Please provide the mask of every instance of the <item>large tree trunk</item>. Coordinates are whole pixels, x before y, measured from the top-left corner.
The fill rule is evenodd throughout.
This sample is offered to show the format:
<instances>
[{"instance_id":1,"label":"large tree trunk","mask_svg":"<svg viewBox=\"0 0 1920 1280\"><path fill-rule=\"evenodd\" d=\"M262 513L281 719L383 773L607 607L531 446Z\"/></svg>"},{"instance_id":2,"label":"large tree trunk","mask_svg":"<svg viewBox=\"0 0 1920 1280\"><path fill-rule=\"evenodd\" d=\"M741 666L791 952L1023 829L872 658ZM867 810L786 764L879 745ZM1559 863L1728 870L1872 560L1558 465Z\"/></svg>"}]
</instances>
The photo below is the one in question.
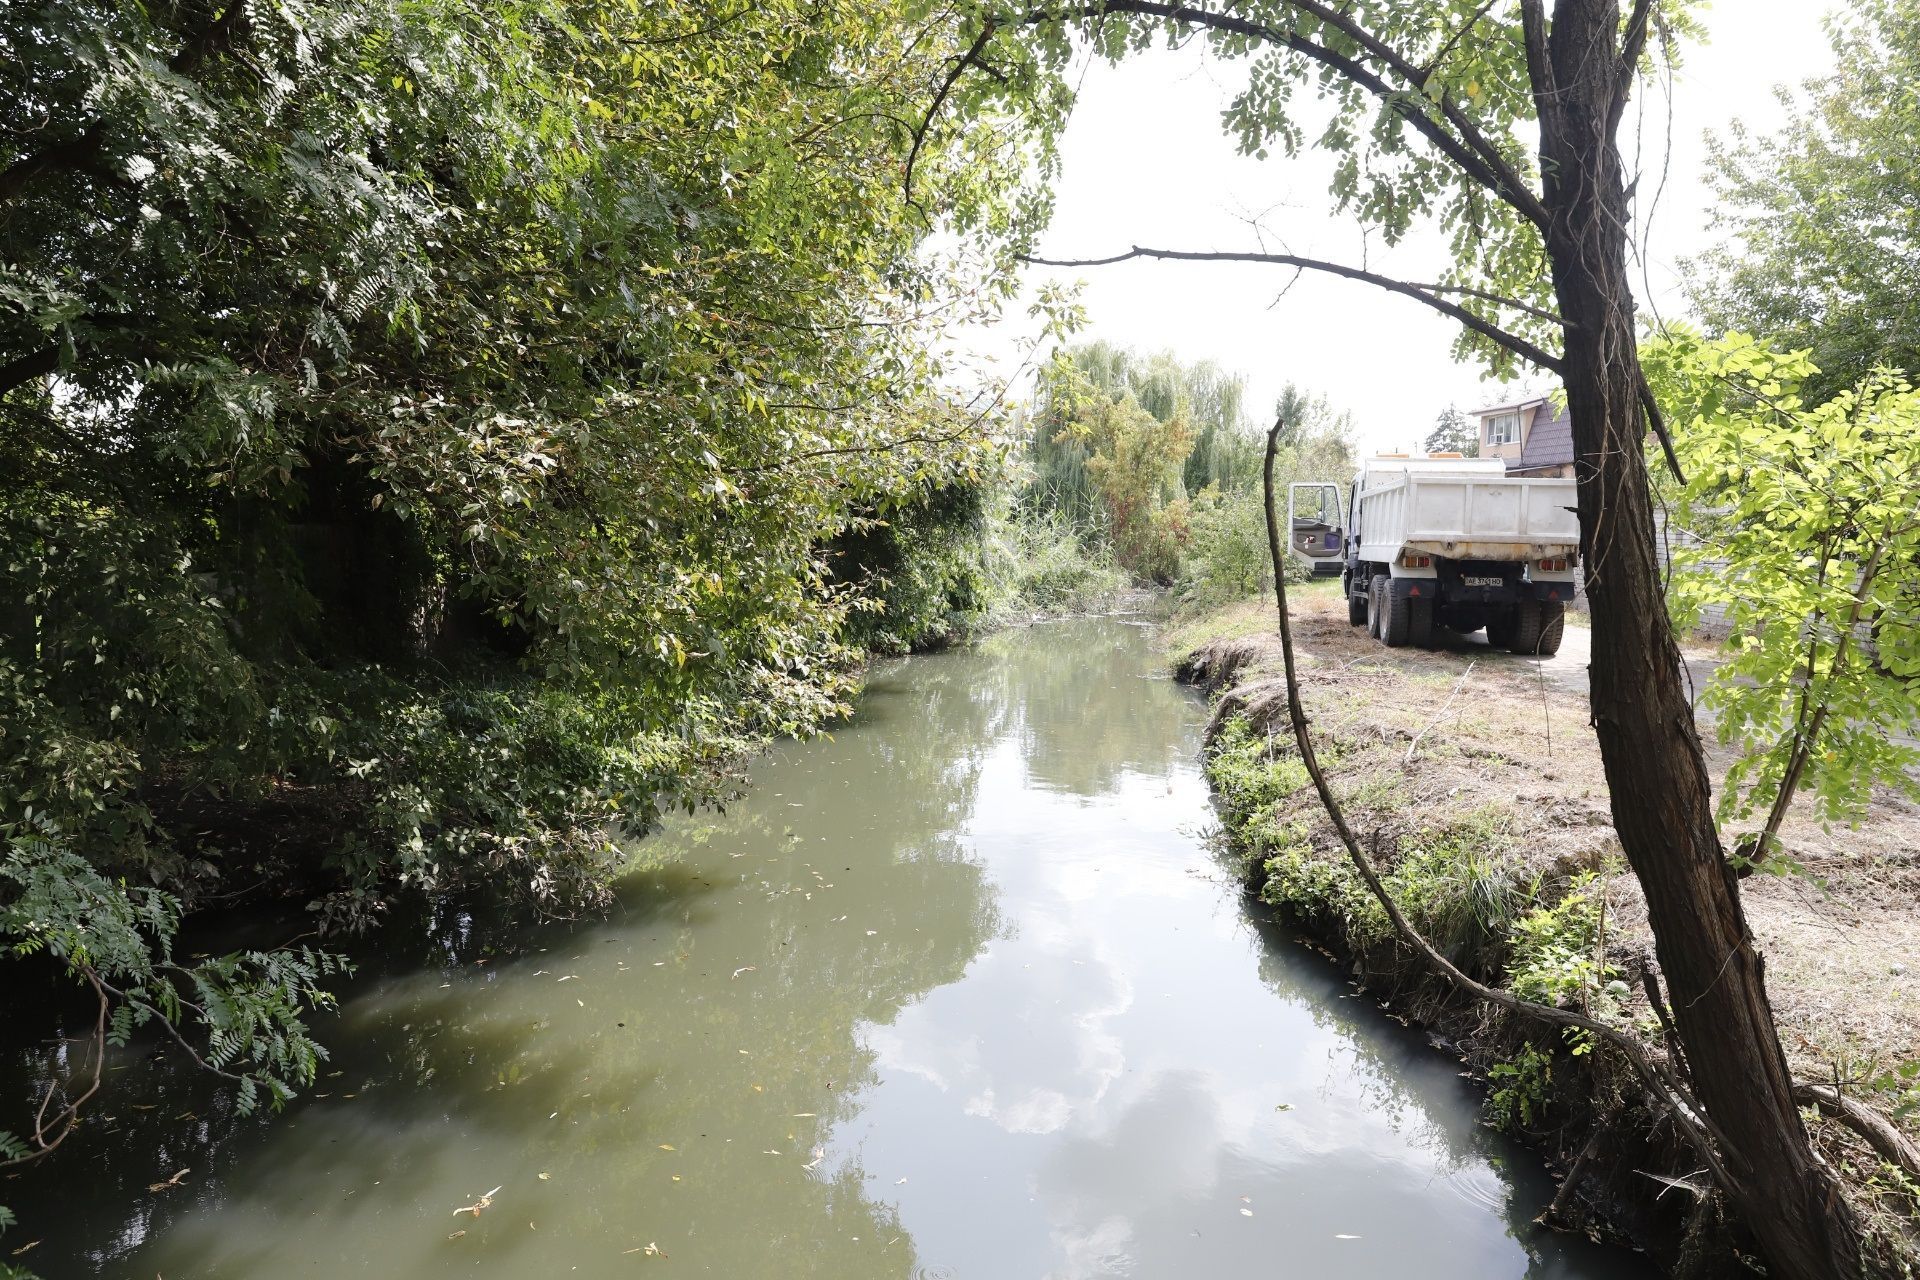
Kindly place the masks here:
<instances>
[{"instance_id":1,"label":"large tree trunk","mask_svg":"<svg viewBox=\"0 0 1920 1280\"><path fill-rule=\"evenodd\" d=\"M1715 828L1708 775L1663 597L1644 454L1638 366L1626 250L1627 202L1615 133L1620 11L1616 0L1556 0L1548 43L1551 83L1534 67L1541 104L1541 141L1552 272L1566 331L1564 379L1576 448L1581 526L1592 621L1591 704L1620 842L1643 888L1673 1012L1699 1097L1717 1137L1739 1213L1758 1239L1774 1274L1809 1279L1862 1275L1862 1234L1832 1170L1810 1147L1765 990L1763 960L1754 946Z\"/></svg>"}]
</instances>

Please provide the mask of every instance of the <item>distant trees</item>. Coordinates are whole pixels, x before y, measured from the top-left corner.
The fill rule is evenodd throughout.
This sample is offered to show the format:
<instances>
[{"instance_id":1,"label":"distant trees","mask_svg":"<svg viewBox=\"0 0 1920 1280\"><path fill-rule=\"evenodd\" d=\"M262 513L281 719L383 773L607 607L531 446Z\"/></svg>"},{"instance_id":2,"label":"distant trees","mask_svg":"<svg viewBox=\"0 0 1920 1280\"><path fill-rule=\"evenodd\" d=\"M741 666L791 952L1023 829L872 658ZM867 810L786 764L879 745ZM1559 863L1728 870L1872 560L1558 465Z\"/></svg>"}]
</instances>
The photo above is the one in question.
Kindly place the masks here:
<instances>
[{"instance_id":1,"label":"distant trees","mask_svg":"<svg viewBox=\"0 0 1920 1280\"><path fill-rule=\"evenodd\" d=\"M1091 541L1110 543L1122 565L1143 580L1174 583L1190 598L1218 602L1258 592L1265 583L1264 533L1257 495L1262 437L1244 413L1244 379L1205 361L1186 366L1167 352L1144 357L1101 340L1063 348L1041 375L1027 457L1029 473L1022 504L1037 515L1066 517ZM1283 468L1302 479L1339 479L1351 469L1351 417L1333 409L1325 398L1288 383L1275 408L1288 425Z\"/></svg>"},{"instance_id":2,"label":"distant trees","mask_svg":"<svg viewBox=\"0 0 1920 1280\"><path fill-rule=\"evenodd\" d=\"M1789 124L1771 136L1754 136L1736 122L1728 140L1713 146L1707 175L1715 190L1715 225L1728 236L1724 245L1689 264L1688 277L1709 327L1765 336L1778 347L1809 349L1817 370L1806 383L1808 399L1817 402L1867 376L1876 365L1920 371L1920 220L1920 167L1913 150L1920 123L1920 0L1861 0L1829 18L1836 70L1805 85L1800 94L1781 91L1792 107Z\"/></svg>"},{"instance_id":3,"label":"distant trees","mask_svg":"<svg viewBox=\"0 0 1920 1280\"><path fill-rule=\"evenodd\" d=\"M1422 446L1427 453L1444 452L1457 452L1467 457L1479 457L1479 431L1455 405L1450 404L1436 419Z\"/></svg>"}]
</instances>

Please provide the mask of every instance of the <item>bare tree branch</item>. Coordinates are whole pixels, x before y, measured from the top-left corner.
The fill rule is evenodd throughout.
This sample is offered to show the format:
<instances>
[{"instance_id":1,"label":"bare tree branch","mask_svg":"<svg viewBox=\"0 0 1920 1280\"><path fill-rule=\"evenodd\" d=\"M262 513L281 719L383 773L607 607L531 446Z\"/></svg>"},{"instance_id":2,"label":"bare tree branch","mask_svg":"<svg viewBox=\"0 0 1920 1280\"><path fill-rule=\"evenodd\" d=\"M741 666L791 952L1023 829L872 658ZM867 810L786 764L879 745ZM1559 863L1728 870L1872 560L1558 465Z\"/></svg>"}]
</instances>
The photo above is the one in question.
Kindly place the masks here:
<instances>
[{"instance_id":1,"label":"bare tree branch","mask_svg":"<svg viewBox=\"0 0 1920 1280\"><path fill-rule=\"evenodd\" d=\"M100 1089L105 1056L109 1007L108 991L91 968L81 970L95 990L99 1003L94 1031L90 1038L92 1069L88 1085L78 1096L70 1098L55 1112L50 1123L47 1114L58 1086L58 1081L49 1084L35 1115L32 1148L25 1154L0 1161L0 1169L28 1164L50 1155L77 1128L81 1109ZM50 1138L49 1129L55 1130Z\"/></svg>"},{"instance_id":2,"label":"bare tree branch","mask_svg":"<svg viewBox=\"0 0 1920 1280\"><path fill-rule=\"evenodd\" d=\"M15 358L0 366L0 396L29 381L53 372L58 369L59 346L55 344Z\"/></svg>"},{"instance_id":3,"label":"bare tree branch","mask_svg":"<svg viewBox=\"0 0 1920 1280\"><path fill-rule=\"evenodd\" d=\"M1541 122L1541 134L1543 142L1548 133L1548 123L1559 116L1558 90L1550 58L1545 14L1542 0L1521 0L1523 38L1530 84L1537 114ZM1543 186L1549 176L1543 164L1542 174Z\"/></svg>"},{"instance_id":4,"label":"bare tree branch","mask_svg":"<svg viewBox=\"0 0 1920 1280\"><path fill-rule=\"evenodd\" d=\"M1640 369L1637 378L1637 394L1650 426L1661 444L1665 459L1676 480L1685 485L1686 481L1669 429L1643 369Z\"/></svg>"},{"instance_id":5,"label":"bare tree branch","mask_svg":"<svg viewBox=\"0 0 1920 1280\"><path fill-rule=\"evenodd\" d=\"M905 163L903 177L903 192L908 203L917 209L921 208L913 196L913 178L918 156L926 138L941 108L968 65L986 65L979 60L996 31L995 23L989 19L966 52L955 62L937 91L920 126L914 131L911 146Z\"/></svg>"},{"instance_id":6,"label":"bare tree branch","mask_svg":"<svg viewBox=\"0 0 1920 1280\"><path fill-rule=\"evenodd\" d=\"M1839 1121L1865 1140L1880 1158L1901 1169L1909 1178L1920 1180L1920 1149L1886 1118L1873 1109L1845 1096L1833 1086L1796 1081L1793 1086L1793 1100L1804 1106L1817 1106L1823 1114Z\"/></svg>"},{"instance_id":7,"label":"bare tree branch","mask_svg":"<svg viewBox=\"0 0 1920 1280\"><path fill-rule=\"evenodd\" d=\"M1639 58L1646 45L1655 0L1636 0L1626 25L1615 87L1609 113L1609 131L1616 129L1622 117L1638 72Z\"/></svg>"},{"instance_id":8,"label":"bare tree branch","mask_svg":"<svg viewBox=\"0 0 1920 1280\"><path fill-rule=\"evenodd\" d=\"M1412 283L1347 265L1286 254L1171 250L1135 246L1125 252L1101 258L1057 259L1021 254L1020 260L1037 266L1080 267L1107 265L1140 258L1191 261L1256 262L1295 267L1365 282L1422 302L1543 369L1557 373L1561 371L1561 359L1459 305L1434 295L1438 292L1454 292L1483 298L1501 305L1514 306L1559 323L1559 318L1522 302L1466 287Z\"/></svg>"}]
</instances>

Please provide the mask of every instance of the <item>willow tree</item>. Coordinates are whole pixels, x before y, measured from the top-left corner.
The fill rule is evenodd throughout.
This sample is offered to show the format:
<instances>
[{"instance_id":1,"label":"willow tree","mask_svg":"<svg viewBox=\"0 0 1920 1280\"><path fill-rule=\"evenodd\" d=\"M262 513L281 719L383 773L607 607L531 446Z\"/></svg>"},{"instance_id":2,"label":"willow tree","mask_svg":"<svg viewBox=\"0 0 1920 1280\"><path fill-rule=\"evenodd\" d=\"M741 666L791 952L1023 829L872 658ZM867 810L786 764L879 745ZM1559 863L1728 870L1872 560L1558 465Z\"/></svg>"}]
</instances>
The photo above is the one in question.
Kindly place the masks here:
<instances>
[{"instance_id":1,"label":"willow tree","mask_svg":"<svg viewBox=\"0 0 1920 1280\"><path fill-rule=\"evenodd\" d=\"M1664 429L1639 361L1629 273L1630 178L1617 136L1636 83L1687 25L1686 0L1544 0L1210 0L1192 4L1091 0L1082 3L972 4L973 40L934 93L925 131L974 108L1058 86L1079 42L1110 59L1203 36L1220 57L1245 61L1249 74L1222 121L1243 151L1260 157L1314 146L1334 155L1333 206L1391 244L1419 224L1437 224L1450 238L1454 262L1437 281L1409 282L1356 266L1293 255L1136 246L1103 258L1033 260L1077 267L1134 258L1264 262L1365 282L1446 314L1464 326L1459 347L1502 374L1524 362L1564 384L1576 448L1582 545L1593 618L1591 705L1619 839L1643 890L1698 1108L1676 1106L1777 1274L1810 1277L1860 1274L1866 1242L1832 1170L1812 1149L1767 997L1763 969L1716 826L1710 783L1661 589L1643 439Z\"/></svg>"}]
</instances>

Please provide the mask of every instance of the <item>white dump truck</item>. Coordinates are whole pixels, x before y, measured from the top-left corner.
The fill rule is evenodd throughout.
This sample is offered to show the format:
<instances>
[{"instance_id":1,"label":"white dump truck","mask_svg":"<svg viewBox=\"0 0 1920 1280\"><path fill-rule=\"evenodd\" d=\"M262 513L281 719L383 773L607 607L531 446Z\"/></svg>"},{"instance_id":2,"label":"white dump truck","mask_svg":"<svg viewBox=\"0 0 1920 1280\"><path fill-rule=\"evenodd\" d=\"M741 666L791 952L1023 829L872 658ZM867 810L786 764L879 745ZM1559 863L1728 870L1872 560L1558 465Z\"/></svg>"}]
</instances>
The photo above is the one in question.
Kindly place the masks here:
<instances>
[{"instance_id":1,"label":"white dump truck","mask_svg":"<svg viewBox=\"0 0 1920 1280\"><path fill-rule=\"evenodd\" d=\"M1388 646L1431 646L1437 628L1465 634L1485 628L1490 644L1518 654L1551 655L1557 651L1563 634L1565 604L1575 597L1579 550L1576 483L1571 477L1510 477L1499 459L1381 455L1364 462L1343 495L1336 483L1291 484L1289 514L1292 551L1312 563L1317 573L1341 573L1352 625L1364 625Z\"/></svg>"}]
</instances>

